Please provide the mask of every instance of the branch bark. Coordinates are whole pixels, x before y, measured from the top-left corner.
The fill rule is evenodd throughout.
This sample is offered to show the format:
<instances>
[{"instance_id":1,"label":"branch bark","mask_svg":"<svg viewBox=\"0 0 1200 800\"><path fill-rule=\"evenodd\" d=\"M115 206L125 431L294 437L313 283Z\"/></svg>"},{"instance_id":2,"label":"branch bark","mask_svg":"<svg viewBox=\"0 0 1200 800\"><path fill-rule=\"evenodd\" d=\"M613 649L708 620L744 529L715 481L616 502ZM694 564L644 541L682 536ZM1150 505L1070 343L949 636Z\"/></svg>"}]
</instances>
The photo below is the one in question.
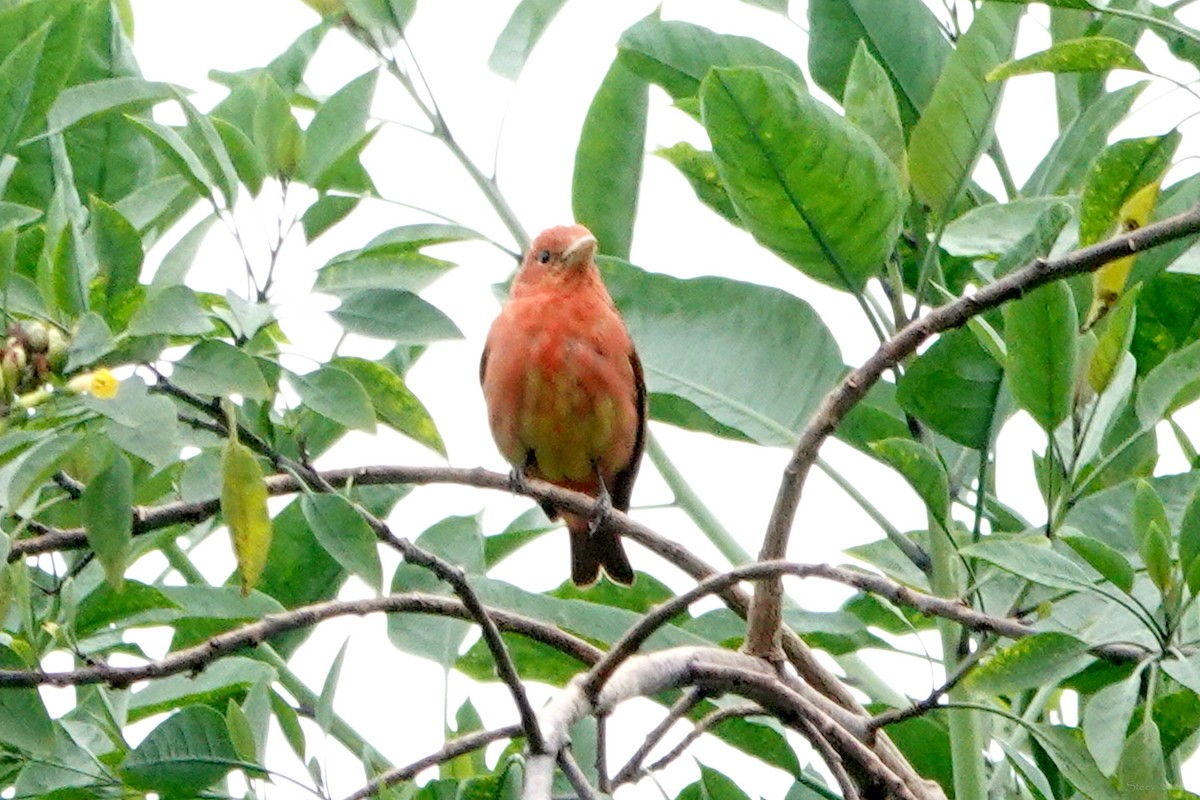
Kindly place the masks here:
<instances>
[{"instance_id":1,"label":"branch bark","mask_svg":"<svg viewBox=\"0 0 1200 800\"><path fill-rule=\"evenodd\" d=\"M832 434L850 410L864 397L885 371L896 366L934 334L964 325L969 319L1047 283L1094 270L1114 260L1200 232L1200 205L1186 212L1053 260L1038 260L952 302L932 310L900 330L828 394L803 431L785 469L759 557L760 562L786 558L787 547L804 483L825 439ZM782 658L780 644L782 593L780 581L764 581L757 585L749 621L746 651L757 656L775 660Z\"/></svg>"}]
</instances>

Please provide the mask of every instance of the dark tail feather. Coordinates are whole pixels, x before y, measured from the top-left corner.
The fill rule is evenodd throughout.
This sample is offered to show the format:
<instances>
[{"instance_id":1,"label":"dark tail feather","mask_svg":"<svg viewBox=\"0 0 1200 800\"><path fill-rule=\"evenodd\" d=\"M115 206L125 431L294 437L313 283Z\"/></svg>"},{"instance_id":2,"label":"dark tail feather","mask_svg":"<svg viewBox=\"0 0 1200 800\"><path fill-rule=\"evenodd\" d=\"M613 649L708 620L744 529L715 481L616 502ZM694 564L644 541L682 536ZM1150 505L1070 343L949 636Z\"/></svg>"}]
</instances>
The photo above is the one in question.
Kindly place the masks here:
<instances>
[{"instance_id":1,"label":"dark tail feather","mask_svg":"<svg viewBox=\"0 0 1200 800\"><path fill-rule=\"evenodd\" d=\"M614 582L629 586L634 580L634 573L621 542L620 537L603 526L593 534L589 534L590 519L569 514L564 514L571 539L572 565L572 581L579 586L589 586L598 580L602 568Z\"/></svg>"}]
</instances>

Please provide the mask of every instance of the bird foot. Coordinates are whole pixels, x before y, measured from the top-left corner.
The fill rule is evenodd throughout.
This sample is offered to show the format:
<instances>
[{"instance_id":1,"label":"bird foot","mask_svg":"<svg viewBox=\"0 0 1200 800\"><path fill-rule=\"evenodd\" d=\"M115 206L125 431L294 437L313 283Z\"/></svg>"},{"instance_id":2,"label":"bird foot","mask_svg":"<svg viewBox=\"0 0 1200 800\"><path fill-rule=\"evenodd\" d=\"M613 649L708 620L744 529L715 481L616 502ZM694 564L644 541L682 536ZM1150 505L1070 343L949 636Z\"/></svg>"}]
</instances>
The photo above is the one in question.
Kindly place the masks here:
<instances>
[{"instance_id":1,"label":"bird foot","mask_svg":"<svg viewBox=\"0 0 1200 800\"><path fill-rule=\"evenodd\" d=\"M601 490L590 515L588 529L588 536L594 536L607 523L613 510L612 498L603 483L601 483Z\"/></svg>"},{"instance_id":2,"label":"bird foot","mask_svg":"<svg viewBox=\"0 0 1200 800\"><path fill-rule=\"evenodd\" d=\"M530 488L524 470L519 467L513 467L509 473L508 478L508 487L511 492L519 494L528 494Z\"/></svg>"}]
</instances>

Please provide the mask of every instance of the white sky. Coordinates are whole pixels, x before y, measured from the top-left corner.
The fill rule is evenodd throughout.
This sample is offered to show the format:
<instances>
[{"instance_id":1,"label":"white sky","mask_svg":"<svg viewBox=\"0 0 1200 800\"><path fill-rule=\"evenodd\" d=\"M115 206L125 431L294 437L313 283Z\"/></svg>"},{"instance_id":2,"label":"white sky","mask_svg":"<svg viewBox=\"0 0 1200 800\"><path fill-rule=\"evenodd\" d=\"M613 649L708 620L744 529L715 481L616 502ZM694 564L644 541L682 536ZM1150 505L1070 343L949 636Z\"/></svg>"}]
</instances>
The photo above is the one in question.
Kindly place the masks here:
<instances>
[{"instance_id":1,"label":"white sky","mask_svg":"<svg viewBox=\"0 0 1200 800\"><path fill-rule=\"evenodd\" d=\"M575 141L592 93L611 62L620 32L658 6L653 0L567 3L515 86L486 70L487 55L513 4L478 0L424 0L411 26L409 40L456 137L487 172L498 145L500 186L530 234L570 219L570 187ZM836 336L847 364L861 362L875 347L853 299L813 283L700 206L674 169L659 159L647 157L632 260L641 267L682 277L716 274L782 287L812 302ZM441 736L442 676L438 666L397 654L385 640L383 618L331 623L319 628L291 664L318 691L338 646L352 636L335 708L395 763L406 763L434 749ZM262 66L318 19L297 0L134 0L137 56L147 79L172 81L198 91L196 103L207 109L223 94L205 79L209 68L230 71ZM482 340L496 308L489 286L507 277L513 263L488 245L447 246L440 254L463 265L424 294L463 329L464 341L436 345L410 374L410 386L424 399L445 438L453 465L507 470L488 436L476 370ZM749 552L757 552L788 452L727 442L655 424L655 433L698 492ZM384 197L434 209L507 243L503 226L438 142L389 124L370 147L364 159ZM336 301L308 295L315 267L391 227L429 219L400 206L379 203L366 206L307 249L298 233L284 256L278 302L285 331L293 342L298 370L311 363L303 354L327 356L341 332L324 314ZM815 471L808 482L790 555L795 560L842 562L841 549L881 536L867 516L823 475ZM803 27L734 0L667 0L663 15L758 38L807 66ZM1019 183L1054 136L1049 81L1031 77L1010 85L999 131ZM389 520L398 535L413 536L447 514L485 513L485 532L493 533L530 506L526 500L469 490L432 487L415 491ZM898 475L832 441L822 455L863 488L901 530L923 527L926 513ZM1001 496L1036 520L1043 517L1028 460L1041 435L1023 414L1004 431L999 458L1010 467ZM635 508L667 502L670 495L647 462L634 495L635 516L719 565L720 557L679 512ZM568 575L565 537L552 534L495 572L534 590L555 586ZM439 463L436 456L386 432L375 438L354 434L324 462L328 466L369 463ZM374 64L340 33L330 34L307 76L314 92L327 95ZM745 777L741 785L754 796L781 797L791 779L710 741L694 749L696 758ZM192 276L197 289L242 288L241 260L227 235L212 234ZM653 89L647 143L650 148L686 139L703 145L703 132ZM516 719L506 692L497 685L478 687L452 676L448 702L452 710L470 693L490 727ZM927 664L898 656L871 653L870 662L900 690L923 697L935 682ZM313 727L309 750L325 763L334 798L361 786L361 770L334 742L323 748ZM647 703L616 717L610 764L619 764L648 727ZM374 110L382 119L423 122L385 76ZM241 208L242 232L261 247L263 230L273 229L276 209L267 201ZM214 536L199 552L205 573L221 581L233 565L223 538ZM823 583L793 588L810 609L834 609L848 593ZM689 581L631 544L634 567L651 570L678 589ZM670 795L699 774L686 757L661 778ZM304 770L276 737L268 762L305 781ZM1127 133L1158 133L1167 127L1156 114L1139 114ZM1046 37L1027 19L1020 54L1041 49ZM661 796L651 781L619 793L620 799ZM352 343L365 356L381 355L387 344L362 340ZM281 783L267 790L266 797L309 796ZM1165 451L1159 472L1180 471L1179 455ZM1175 91L1168 102L1149 104L1181 118ZM793 1L793 19L806 20L805 2ZM353 580L344 593L361 596L370 590ZM396 562L385 555L386 577ZM549 695L538 687L535 703Z\"/></svg>"}]
</instances>

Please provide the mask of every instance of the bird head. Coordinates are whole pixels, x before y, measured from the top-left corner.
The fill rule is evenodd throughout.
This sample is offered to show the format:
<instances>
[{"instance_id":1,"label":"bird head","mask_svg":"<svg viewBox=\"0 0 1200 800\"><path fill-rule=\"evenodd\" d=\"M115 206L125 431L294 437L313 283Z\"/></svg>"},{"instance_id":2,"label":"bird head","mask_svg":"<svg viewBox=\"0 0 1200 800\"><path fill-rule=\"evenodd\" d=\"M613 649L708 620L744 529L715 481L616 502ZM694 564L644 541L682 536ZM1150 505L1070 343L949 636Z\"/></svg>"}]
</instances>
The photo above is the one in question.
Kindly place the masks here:
<instances>
[{"instance_id":1,"label":"bird head","mask_svg":"<svg viewBox=\"0 0 1200 800\"><path fill-rule=\"evenodd\" d=\"M535 238L524 260L524 267L537 266L550 269L568 269L584 267L593 263L597 247L597 240L587 228L581 225L551 227L544 231Z\"/></svg>"}]
</instances>

